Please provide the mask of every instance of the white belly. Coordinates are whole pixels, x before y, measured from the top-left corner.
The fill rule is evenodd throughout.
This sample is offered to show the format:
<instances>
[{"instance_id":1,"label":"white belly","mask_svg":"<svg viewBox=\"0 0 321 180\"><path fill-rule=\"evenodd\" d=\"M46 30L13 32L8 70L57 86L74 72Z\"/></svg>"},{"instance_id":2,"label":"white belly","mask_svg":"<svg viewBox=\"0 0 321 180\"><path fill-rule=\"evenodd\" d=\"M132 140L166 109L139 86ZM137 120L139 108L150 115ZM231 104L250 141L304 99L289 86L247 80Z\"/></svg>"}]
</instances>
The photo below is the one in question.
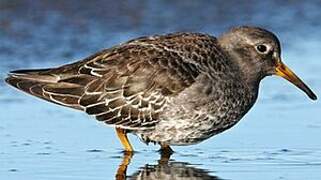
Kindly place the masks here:
<instances>
[{"instance_id":1,"label":"white belly","mask_svg":"<svg viewBox=\"0 0 321 180\"><path fill-rule=\"evenodd\" d=\"M153 130L147 132L143 132L137 133L143 141L150 142L154 142L163 144L174 145L186 145L195 144L207 139L216 134L228 128L227 126L224 126L223 121L212 119L205 115L203 117L199 117L196 119L186 119L164 120L160 121Z\"/></svg>"}]
</instances>

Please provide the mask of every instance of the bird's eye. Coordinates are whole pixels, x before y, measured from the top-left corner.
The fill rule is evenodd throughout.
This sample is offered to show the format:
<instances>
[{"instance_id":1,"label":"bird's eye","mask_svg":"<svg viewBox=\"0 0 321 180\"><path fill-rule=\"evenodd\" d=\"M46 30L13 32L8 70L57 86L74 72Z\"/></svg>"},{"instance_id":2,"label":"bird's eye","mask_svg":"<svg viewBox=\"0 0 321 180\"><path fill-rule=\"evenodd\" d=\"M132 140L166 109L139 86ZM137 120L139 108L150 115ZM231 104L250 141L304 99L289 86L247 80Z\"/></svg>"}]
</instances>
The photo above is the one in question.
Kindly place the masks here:
<instances>
[{"instance_id":1,"label":"bird's eye","mask_svg":"<svg viewBox=\"0 0 321 180\"><path fill-rule=\"evenodd\" d=\"M261 45L257 45L256 48L257 51L262 54L266 54L268 51L268 49L266 45L260 44Z\"/></svg>"}]
</instances>

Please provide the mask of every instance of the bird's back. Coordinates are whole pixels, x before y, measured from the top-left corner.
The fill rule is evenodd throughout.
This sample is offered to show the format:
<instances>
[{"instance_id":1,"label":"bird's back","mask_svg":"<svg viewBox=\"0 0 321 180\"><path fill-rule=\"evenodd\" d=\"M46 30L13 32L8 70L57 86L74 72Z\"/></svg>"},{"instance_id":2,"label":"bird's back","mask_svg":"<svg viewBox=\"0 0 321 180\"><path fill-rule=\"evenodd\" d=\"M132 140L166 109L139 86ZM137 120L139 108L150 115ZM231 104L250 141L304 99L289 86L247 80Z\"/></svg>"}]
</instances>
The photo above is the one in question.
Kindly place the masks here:
<instances>
[{"instance_id":1,"label":"bird's back","mask_svg":"<svg viewBox=\"0 0 321 180\"><path fill-rule=\"evenodd\" d=\"M124 128L134 128L153 127L158 120L159 115L167 103L168 98L176 96L185 89L193 84L201 72L208 71L208 67L223 59L223 57L218 48L216 38L208 35L193 33L176 33L160 36L142 37L108 49L103 50L83 60L55 68L34 70L20 70L11 72L6 80L11 85L23 91L35 96L60 105L82 110L109 124L115 124Z\"/></svg>"}]
</instances>

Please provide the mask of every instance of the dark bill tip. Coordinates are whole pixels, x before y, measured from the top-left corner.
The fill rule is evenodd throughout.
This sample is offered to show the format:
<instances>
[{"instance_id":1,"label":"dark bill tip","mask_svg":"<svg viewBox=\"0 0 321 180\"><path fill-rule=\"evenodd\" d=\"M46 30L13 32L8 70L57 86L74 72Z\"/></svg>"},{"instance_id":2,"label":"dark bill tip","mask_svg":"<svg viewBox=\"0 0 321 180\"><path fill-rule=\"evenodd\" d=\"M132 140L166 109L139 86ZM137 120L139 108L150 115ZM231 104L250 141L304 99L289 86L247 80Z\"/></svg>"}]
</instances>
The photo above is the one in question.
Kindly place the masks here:
<instances>
[{"instance_id":1,"label":"dark bill tip","mask_svg":"<svg viewBox=\"0 0 321 180\"><path fill-rule=\"evenodd\" d=\"M284 64L280 61L279 61L276 68L276 75L280 76L286 79L292 83L307 94L309 98L313 100L317 100L317 96L316 95L297 75L293 72Z\"/></svg>"}]
</instances>

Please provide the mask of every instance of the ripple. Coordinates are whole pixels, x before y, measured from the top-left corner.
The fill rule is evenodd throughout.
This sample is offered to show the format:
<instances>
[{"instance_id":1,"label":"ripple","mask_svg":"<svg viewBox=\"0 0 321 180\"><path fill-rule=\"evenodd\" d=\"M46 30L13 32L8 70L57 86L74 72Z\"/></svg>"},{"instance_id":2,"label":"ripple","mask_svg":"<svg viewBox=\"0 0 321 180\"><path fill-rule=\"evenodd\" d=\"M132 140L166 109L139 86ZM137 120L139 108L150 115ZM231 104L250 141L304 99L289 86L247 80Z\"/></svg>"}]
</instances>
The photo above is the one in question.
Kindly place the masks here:
<instances>
[{"instance_id":1,"label":"ripple","mask_svg":"<svg viewBox=\"0 0 321 180\"><path fill-rule=\"evenodd\" d=\"M16 169L12 168L12 169L7 170L10 172L18 172L20 170Z\"/></svg>"},{"instance_id":2,"label":"ripple","mask_svg":"<svg viewBox=\"0 0 321 180\"><path fill-rule=\"evenodd\" d=\"M32 144L28 143L24 143L21 145L26 146L30 146Z\"/></svg>"},{"instance_id":3,"label":"ripple","mask_svg":"<svg viewBox=\"0 0 321 180\"><path fill-rule=\"evenodd\" d=\"M104 152L104 150L96 149L92 149L85 151L88 152L95 153L100 152Z\"/></svg>"},{"instance_id":4,"label":"ripple","mask_svg":"<svg viewBox=\"0 0 321 180\"><path fill-rule=\"evenodd\" d=\"M38 152L40 153L36 153L36 155L43 155L48 156L46 155L51 155L51 153L47 152Z\"/></svg>"}]
</instances>

